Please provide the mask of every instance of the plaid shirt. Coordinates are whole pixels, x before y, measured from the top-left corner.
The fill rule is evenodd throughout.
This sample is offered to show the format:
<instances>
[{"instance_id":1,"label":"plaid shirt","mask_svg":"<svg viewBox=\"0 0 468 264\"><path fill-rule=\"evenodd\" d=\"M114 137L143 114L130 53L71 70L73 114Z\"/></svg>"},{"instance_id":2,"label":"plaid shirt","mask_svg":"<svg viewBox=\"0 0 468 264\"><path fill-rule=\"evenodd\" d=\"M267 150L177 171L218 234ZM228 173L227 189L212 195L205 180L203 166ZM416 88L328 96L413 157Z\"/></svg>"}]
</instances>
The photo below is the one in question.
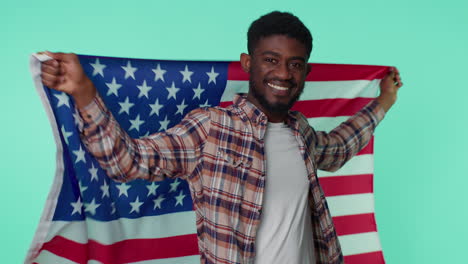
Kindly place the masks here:
<instances>
[{"instance_id":1,"label":"plaid shirt","mask_svg":"<svg viewBox=\"0 0 468 264\"><path fill-rule=\"evenodd\" d=\"M226 108L203 108L192 111L177 125L162 133L157 133L143 139L132 139L122 130L105 106L101 98L97 96L91 104L79 111L83 121L82 138L90 152L94 155L110 177L118 181L127 181L137 178L158 181L168 177L179 177L188 180L195 209L199 249L202 263L253 263L255 254L255 240L260 221L265 183L266 161L264 155L264 137L268 121L266 116L243 96L237 95L234 104ZM310 183L309 202L311 213L313 236L317 262L326 264L343 263L343 256L328 207L317 177L317 169L333 171L339 168L362 148L367 144L376 126L384 116L384 112L375 99L351 118L329 133L317 132L309 126L306 118L298 112L290 111L286 123L293 130L306 166Z\"/></svg>"}]
</instances>

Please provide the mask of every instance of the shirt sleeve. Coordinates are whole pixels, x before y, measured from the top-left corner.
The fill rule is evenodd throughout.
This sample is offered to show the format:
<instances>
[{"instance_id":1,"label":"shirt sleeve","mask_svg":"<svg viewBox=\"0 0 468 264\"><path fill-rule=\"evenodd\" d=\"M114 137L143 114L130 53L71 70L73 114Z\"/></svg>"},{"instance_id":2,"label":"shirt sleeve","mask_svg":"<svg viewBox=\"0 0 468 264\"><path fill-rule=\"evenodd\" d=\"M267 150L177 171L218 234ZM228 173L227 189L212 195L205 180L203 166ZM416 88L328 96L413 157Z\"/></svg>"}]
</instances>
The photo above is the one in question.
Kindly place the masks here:
<instances>
[{"instance_id":1,"label":"shirt sleeve","mask_svg":"<svg viewBox=\"0 0 468 264\"><path fill-rule=\"evenodd\" d=\"M366 146L371 138L374 131L379 122L384 118L385 112L377 100L373 100L367 105L353 116L328 133L321 131L315 132L315 154L315 159L318 169L329 171L335 171L342 167L344 164Z\"/></svg>"},{"instance_id":2,"label":"shirt sleeve","mask_svg":"<svg viewBox=\"0 0 468 264\"><path fill-rule=\"evenodd\" d=\"M106 171L108 176L117 181L128 181L139 178L155 181L163 180L167 177L173 178L177 177L186 178L194 169L201 156L202 148L209 131L210 119L209 109L196 109L189 113L179 124L164 132L153 134L146 138L136 139L131 138L119 125L105 105L101 97L97 95L91 103L83 108L78 109L82 123L79 127L81 139L89 151Z\"/></svg>"}]
</instances>

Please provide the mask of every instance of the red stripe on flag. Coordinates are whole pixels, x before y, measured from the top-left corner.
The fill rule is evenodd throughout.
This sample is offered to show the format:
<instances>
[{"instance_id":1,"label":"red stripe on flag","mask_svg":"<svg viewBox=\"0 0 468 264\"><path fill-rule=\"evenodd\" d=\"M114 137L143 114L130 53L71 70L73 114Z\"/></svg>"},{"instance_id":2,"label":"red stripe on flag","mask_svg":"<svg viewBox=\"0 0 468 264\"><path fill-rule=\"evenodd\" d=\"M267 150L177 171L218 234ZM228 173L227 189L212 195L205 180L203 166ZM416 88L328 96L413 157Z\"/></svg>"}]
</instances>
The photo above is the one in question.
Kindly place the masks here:
<instances>
[{"instance_id":1,"label":"red stripe on flag","mask_svg":"<svg viewBox=\"0 0 468 264\"><path fill-rule=\"evenodd\" d=\"M341 216L333 217L333 221L336 229L336 231L339 236L346 235L371 232L376 232L377 228L375 219L375 215L372 213L367 214L361 214L355 215Z\"/></svg>"},{"instance_id":2,"label":"red stripe on flag","mask_svg":"<svg viewBox=\"0 0 468 264\"><path fill-rule=\"evenodd\" d=\"M355 98L353 99L330 99L312 100L308 100L300 101L296 102L292 109L300 112L308 118L321 117L351 116L363 108L368 103L374 99L372 98ZM231 101L223 101L225 102L220 102L219 106L226 107L234 103Z\"/></svg>"},{"instance_id":3,"label":"red stripe on flag","mask_svg":"<svg viewBox=\"0 0 468 264\"><path fill-rule=\"evenodd\" d=\"M345 256L343 261L347 264L383 264L385 263L382 251L379 251L375 252L360 254Z\"/></svg>"},{"instance_id":4,"label":"red stripe on flag","mask_svg":"<svg viewBox=\"0 0 468 264\"><path fill-rule=\"evenodd\" d=\"M324 192L327 197L331 196L346 195L354 194L371 193L373 192L373 174L363 174L361 175L340 176L324 177L319 179L320 184Z\"/></svg>"},{"instance_id":5,"label":"red stripe on flag","mask_svg":"<svg viewBox=\"0 0 468 264\"><path fill-rule=\"evenodd\" d=\"M172 237L153 239L132 239L119 242L109 245L104 245L92 240L85 244L78 243L60 236L56 236L50 241L43 245L42 250L48 250L54 254L72 261L85 264L92 259L108 264L117 264L141 261L153 259L158 259L171 258L195 255L199 254L196 234L185 235Z\"/></svg>"},{"instance_id":6,"label":"red stripe on flag","mask_svg":"<svg viewBox=\"0 0 468 264\"><path fill-rule=\"evenodd\" d=\"M331 99L309 100L305 100L296 102L292 109L300 112L308 118L321 117L352 116L364 107L364 106L374 99L372 98L355 98L351 99Z\"/></svg>"},{"instance_id":7,"label":"red stripe on flag","mask_svg":"<svg viewBox=\"0 0 468 264\"><path fill-rule=\"evenodd\" d=\"M357 155L373 154L374 140L374 136L372 136L367 145L356 154Z\"/></svg>"},{"instance_id":8,"label":"red stripe on flag","mask_svg":"<svg viewBox=\"0 0 468 264\"><path fill-rule=\"evenodd\" d=\"M382 79L388 71L390 67L384 66L358 65L331 64L311 63L312 69L311 73L307 76L306 81L336 81L359 80L367 80ZM249 81L249 74L243 71L239 62L230 62L228 69L228 80Z\"/></svg>"}]
</instances>

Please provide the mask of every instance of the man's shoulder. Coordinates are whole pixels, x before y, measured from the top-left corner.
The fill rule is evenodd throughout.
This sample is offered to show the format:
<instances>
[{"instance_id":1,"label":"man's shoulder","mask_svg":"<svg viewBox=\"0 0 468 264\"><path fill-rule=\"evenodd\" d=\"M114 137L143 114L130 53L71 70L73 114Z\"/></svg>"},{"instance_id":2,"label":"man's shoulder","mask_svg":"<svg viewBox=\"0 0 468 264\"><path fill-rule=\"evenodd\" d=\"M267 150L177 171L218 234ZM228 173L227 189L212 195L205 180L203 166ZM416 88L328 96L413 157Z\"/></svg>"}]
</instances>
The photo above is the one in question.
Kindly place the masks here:
<instances>
[{"instance_id":1,"label":"man's shoulder","mask_svg":"<svg viewBox=\"0 0 468 264\"><path fill-rule=\"evenodd\" d=\"M193 113L202 113L209 114L211 118L216 118L220 116L237 116L241 113L240 112L239 108L234 105L230 105L226 107L217 106L211 107L203 107L192 110Z\"/></svg>"},{"instance_id":2,"label":"man's shoulder","mask_svg":"<svg viewBox=\"0 0 468 264\"><path fill-rule=\"evenodd\" d=\"M294 121L298 122L298 124L303 126L305 125L309 125L308 120L302 112L296 111L289 111L288 116L289 114L289 118L293 119Z\"/></svg>"}]
</instances>

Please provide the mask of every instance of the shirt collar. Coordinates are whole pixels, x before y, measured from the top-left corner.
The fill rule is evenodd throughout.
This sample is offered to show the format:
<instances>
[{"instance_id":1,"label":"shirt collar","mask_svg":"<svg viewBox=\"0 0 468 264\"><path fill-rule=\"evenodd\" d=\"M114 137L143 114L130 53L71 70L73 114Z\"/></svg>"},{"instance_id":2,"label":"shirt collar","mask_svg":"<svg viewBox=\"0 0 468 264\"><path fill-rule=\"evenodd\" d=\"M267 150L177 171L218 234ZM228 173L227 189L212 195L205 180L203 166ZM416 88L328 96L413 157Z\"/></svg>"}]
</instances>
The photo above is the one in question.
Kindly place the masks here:
<instances>
[{"instance_id":1,"label":"shirt collar","mask_svg":"<svg viewBox=\"0 0 468 264\"><path fill-rule=\"evenodd\" d=\"M243 93L235 95L233 99L234 105L241 109L246 114L246 118L249 119L253 126L260 129L258 137L262 140L268 121L267 116L257 107L251 102L247 98L247 94ZM285 122L288 126L296 132L300 131L298 120L298 116L299 112L289 110Z\"/></svg>"},{"instance_id":2,"label":"shirt collar","mask_svg":"<svg viewBox=\"0 0 468 264\"><path fill-rule=\"evenodd\" d=\"M234 97L233 101L234 105L235 105L244 111L244 112L251 121L252 122L256 125L261 124L267 124L268 120L267 116L256 106L251 102L247 99L247 94L242 93L240 94L236 94Z\"/></svg>"}]
</instances>

